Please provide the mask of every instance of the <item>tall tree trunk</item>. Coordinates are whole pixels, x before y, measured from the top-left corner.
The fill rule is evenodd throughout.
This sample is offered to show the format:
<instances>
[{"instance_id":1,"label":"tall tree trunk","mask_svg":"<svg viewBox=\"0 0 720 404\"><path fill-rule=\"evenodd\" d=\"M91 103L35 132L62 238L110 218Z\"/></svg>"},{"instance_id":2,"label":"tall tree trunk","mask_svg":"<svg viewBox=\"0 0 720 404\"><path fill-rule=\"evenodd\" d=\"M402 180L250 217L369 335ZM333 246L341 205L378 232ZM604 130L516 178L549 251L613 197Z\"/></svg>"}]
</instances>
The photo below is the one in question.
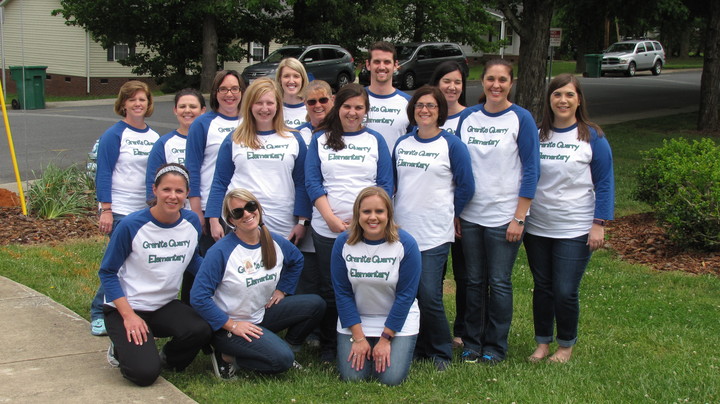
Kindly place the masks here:
<instances>
[{"instance_id":1,"label":"tall tree trunk","mask_svg":"<svg viewBox=\"0 0 720 404\"><path fill-rule=\"evenodd\" d=\"M413 38L413 42L423 42L423 38L425 31L425 10L424 5L422 1L416 1L415 4L414 27Z\"/></svg>"},{"instance_id":2,"label":"tall tree trunk","mask_svg":"<svg viewBox=\"0 0 720 404\"><path fill-rule=\"evenodd\" d=\"M692 23L694 18L690 17L682 28L681 33L679 40L679 50L678 56L681 58L686 58L689 56L690 46L690 40L693 27Z\"/></svg>"},{"instance_id":3,"label":"tall tree trunk","mask_svg":"<svg viewBox=\"0 0 720 404\"><path fill-rule=\"evenodd\" d=\"M201 86L201 90L204 94L210 92L213 80L217 70L218 38L216 28L216 17L207 13L203 19L203 39Z\"/></svg>"},{"instance_id":4,"label":"tall tree trunk","mask_svg":"<svg viewBox=\"0 0 720 404\"><path fill-rule=\"evenodd\" d=\"M703 71L701 79L701 95L699 116L698 123L698 129L702 131L714 132L720 134L720 2L713 0L710 4L710 13L707 20L704 55L704 62Z\"/></svg>"}]
</instances>

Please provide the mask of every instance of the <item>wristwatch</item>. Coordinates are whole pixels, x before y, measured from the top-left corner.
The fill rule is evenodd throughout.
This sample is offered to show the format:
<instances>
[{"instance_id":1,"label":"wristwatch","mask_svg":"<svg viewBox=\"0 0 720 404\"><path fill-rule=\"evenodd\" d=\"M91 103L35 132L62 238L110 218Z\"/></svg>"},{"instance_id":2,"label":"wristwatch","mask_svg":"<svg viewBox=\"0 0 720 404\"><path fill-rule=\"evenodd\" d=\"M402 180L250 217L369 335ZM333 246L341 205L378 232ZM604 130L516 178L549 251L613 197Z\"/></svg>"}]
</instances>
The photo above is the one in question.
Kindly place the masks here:
<instances>
[{"instance_id":1,"label":"wristwatch","mask_svg":"<svg viewBox=\"0 0 720 404\"><path fill-rule=\"evenodd\" d=\"M382 332L381 335L381 337L387 339L389 341L391 341L394 337L391 335L385 332Z\"/></svg>"},{"instance_id":2,"label":"wristwatch","mask_svg":"<svg viewBox=\"0 0 720 404\"><path fill-rule=\"evenodd\" d=\"M602 226L606 226L606 222L608 221L601 219L593 219L593 223Z\"/></svg>"},{"instance_id":3,"label":"wristwatch","mask_svg":"<svg viewBox=\"0 0 720 404\"><path fill-rule=\"evenodd\" d=\"M512 218L520 225L523 226L525 223L525 221L516 217Z\"/></svg>"},{"instance_id":4,"label":"wristwatch","mask_svg":"<svg viewBox=\"0 0 720 404\"><path fill-rule=\"evenodd\" d=\"M350 340L351 343L361 342L365 340L367 338L363 337L359 339L355 339L352 335L349 340Z\"/></svg>"},{"instance_id":5,"label":"wristwatch","mask_svg":"<svg viewBox=\"0 0 720 404\"><path fill-rule=\"evenodd\" d=\"M311 220L309 219L299 219L297 223L303 226L308 227L311 225Z\"/></svg>"}]
</instances>

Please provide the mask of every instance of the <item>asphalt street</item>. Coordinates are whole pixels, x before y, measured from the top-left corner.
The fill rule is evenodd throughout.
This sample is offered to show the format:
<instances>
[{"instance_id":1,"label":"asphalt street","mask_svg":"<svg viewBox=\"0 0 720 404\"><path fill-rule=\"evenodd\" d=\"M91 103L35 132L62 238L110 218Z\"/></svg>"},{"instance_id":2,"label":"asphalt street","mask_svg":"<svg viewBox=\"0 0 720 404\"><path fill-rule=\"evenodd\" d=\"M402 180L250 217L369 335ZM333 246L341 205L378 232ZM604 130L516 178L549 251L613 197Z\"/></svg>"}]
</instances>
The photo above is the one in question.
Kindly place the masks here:
<instances>
[{"instance_id":1,"label":"asphalt street","mask_svg":"<svg viewBox=\"0 0 720 404\"><path fill-rule=\"evenodd\" d=\"M105 130L120 118L113 113L113 100L95 100L91 101L49 103L45 110L9 110L8 115L19 169L22 181L33 180L51 162L63 168L75 163L85 165L87 155L96 140ZM701 70L677 72L666 72L656 77L642 71L632 78L618 76L598 78L581 78L591 118L602 125L650 116L666 115L697 109L699 104ZM162 96L155 100L155 112L147 121L152 128L162 135L176 128L177 123L172 111L172 96ZM15 178L4 124L0 130L0 184L15 182ZM471 82L467 90L468 104L475 104L482 90L478 82Z\"/></svg>"}]
</instances>

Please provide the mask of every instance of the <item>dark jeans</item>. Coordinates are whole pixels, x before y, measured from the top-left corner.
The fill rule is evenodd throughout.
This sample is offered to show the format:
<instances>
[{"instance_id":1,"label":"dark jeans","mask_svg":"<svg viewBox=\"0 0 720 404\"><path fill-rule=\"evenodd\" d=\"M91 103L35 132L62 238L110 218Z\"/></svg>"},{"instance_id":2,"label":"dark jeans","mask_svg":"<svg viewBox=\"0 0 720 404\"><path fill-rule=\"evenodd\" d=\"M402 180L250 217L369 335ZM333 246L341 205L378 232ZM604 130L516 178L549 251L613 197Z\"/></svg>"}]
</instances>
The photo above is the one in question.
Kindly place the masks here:
<instances>
[{"instance_id":1,"label":"dark jeans","mask_svg":"<svg viewBox=\"0 0 720 404\"><path fill-rule=\"evenodd\" d=\"M462 337L465 332L465 321L464 321L466 310L467 288L467 275L463 250L461 240L456 238L454 243L451 246L451 250L453 274L456 285L456 293L455 297L456 307L456 314L453 329L453 335L456 337Z\"/></svg>"},{"instance_id":2,"label":"dark jeans","mask_svg":"<svg viewBox=\"0 0 720 404\"><path fill-rule=\"evenodd\" d=\"M91 322L99 318L103 318L104 293L104 289L101 283L92 301L90 311ZM113 218L113 222L111 230L107 237L110 238L121 219L127 215L112 213Z\"/></svg>"},{"instance_id":3,"label":"dark jeans","mask_svg":"<svg viewBox=\"0 0 720 404\"><path fill-rule=\"evenodd\" d=\"M180 371L185 369L193 360L202 346L210 341L212 331L208 323L191 308L177 300L174 300L153 312L137 311L134 312L145 321L149 329L146 342L140 345L128 341L123 319L119 312L113 306L104 305L105 324L110 338L115 348L115 355L120 364L120 370L125 378L140 386L152 385L159 375L162 366L154 338L173 337L163 348L166 358L167 366Z\"/></svg>"},{"instance_id":4,"label":"dark jeans","mask_svg":"<svg viewBox=\"0 0 720 404\"><path fill-rule=\"evenodd\" d=\"M525 234L524 241L530 268L534 279L533 310L536 343L550 344L553 340L553 327L555 322L557 327L557 341L560 346L571 347L576 343L579 317L579 289L582 278L591 256L591 252L587 244L588 234L570 239L557 239Z\"/></svg>"},{"instance_id":5,"label":"dark jeans","mask_svg":"<svg viewBox=\"0 0 720 404\"><path fill-rule=\"evenodd\" d=\"M445 313L443 301L443 278L445 265L449 251L449 243L445 243L439 246L421 252L422 264L422 271L417 294L420 316L420 329L415 350L418 357L426 357L431 358L435 361L450 361L452 357L451 339L449 325Z\"/></svg>"},{"instance_id":6,"label":"dark jeans","mask_svg":"<svg viewBox=\"0 0 720 404\"><path fill-rule=\"evenodd\" d=\"M333 286L331 278L330 265L333 246L336 238L329 238L319 235L313 228L312 233L313 242L315 247L319 277L319 291L326 304L325 314L320 325L320 337L321 351L336 351L337 337L336 326L337 328L338 315Z\"/></svg>"},{"instance_id":7,"label":"dark jeans","mask_svg":"<svg viewBox=\"0 0 720 404\"><path fill-rule=\"evenodd\" d=\"M513 312L512 270L522 241L508 242L505 237L508 225L497 227L487 227L472 223L461 219L463 252L464 251L468 279L467 292L466 332L463 339L466 348L482 354L487 354L504 361L507 352L509 331Z\"/></svg>"},{"instance_id":8,"label":"dark jeans","mask_svg":"<svg viewBox=\"0 0 720 404\"><path fill-rule=\"evenodd\" d=\"M302 344L307 336L317 325L321 319L325 308L325 303L322 298L313 294L287 296L266 310L263 320L259 325L264 333L260 337L249 342L243 338L232 334L228 337L228 330L218 329L214 334L212 343L217 350L224 354L234 357L238 367L262 373L273 374L285 372L293 365L294 355L288 344L297 345ZM275 333L288 328L284 341Z\"/></svg>"}]
</instances>

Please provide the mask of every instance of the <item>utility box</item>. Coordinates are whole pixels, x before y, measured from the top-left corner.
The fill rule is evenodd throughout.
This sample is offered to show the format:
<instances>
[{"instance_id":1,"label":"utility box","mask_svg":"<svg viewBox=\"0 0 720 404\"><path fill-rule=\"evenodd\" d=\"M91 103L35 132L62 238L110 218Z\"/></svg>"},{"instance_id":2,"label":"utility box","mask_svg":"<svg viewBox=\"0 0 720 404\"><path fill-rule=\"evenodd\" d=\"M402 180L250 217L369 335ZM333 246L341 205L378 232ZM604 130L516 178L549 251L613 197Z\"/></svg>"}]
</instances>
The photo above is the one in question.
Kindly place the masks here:
<instances>
[{"instance_id":1,"label":"utility box","mask_svg":"<svg viewBox=\"0 0 720 404\"><path fill-rule=\"evenodd\" d=\"M585 71L585 77L589 77L594 78L601 77L601 67L603 55L601 54L584 54L586 64Z\"/></svg>"},{"instance_id":2,"label":"utility box","mask_svg":"<svg viewBox=\"0 0 720 404\"><path fill-rule=\"evenodd\" d=\"M11 77L15 81L20 105L20 108L28 110L45 108L45 88L46 72L47 66L10 66Z\"/></svg>"}]
</instances>

